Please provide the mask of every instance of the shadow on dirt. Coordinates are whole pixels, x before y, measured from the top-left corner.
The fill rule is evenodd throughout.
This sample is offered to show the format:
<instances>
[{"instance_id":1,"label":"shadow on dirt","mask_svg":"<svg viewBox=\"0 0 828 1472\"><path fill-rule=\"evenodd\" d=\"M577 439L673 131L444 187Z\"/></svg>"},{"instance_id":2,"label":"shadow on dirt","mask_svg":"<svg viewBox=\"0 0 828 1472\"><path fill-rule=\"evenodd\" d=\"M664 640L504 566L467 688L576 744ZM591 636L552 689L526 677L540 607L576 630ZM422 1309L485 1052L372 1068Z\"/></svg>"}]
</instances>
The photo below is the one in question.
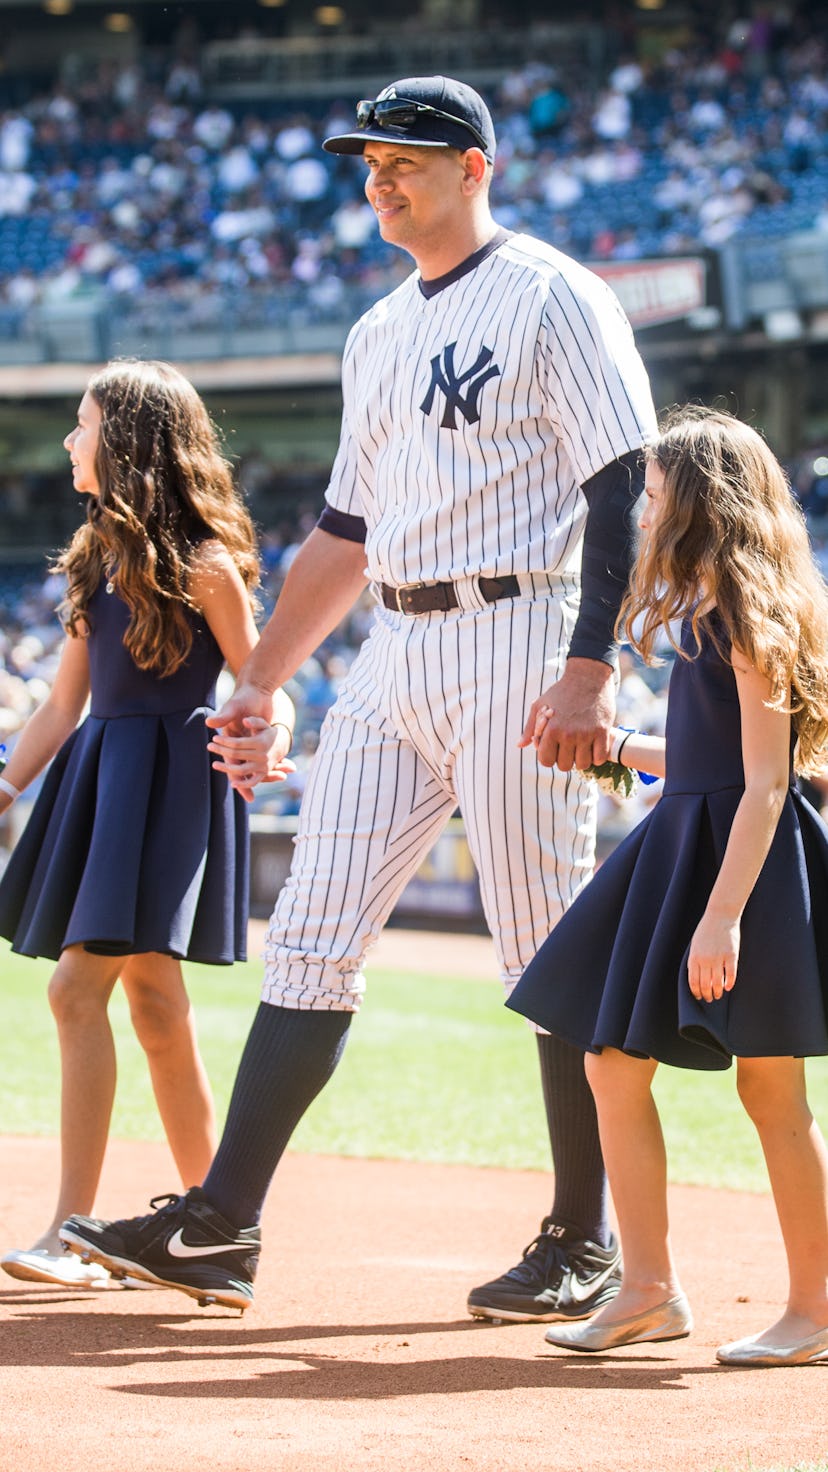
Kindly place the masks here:
<instances>
[{"instance_id":1,"label":"shadow on dirt","mask_svg":"<svg viewBox=\"0 0 828 1472\"><path fill-rule=\"evenodd\" d=\"M0 1301L14 1299L19 1312L0 1326L0 1365L113 1371L109 1389L136 1396L200 1399L375 1400L520 1389L687 1390L687 1376L735 1373L718 1365L689 1366L659 1352L591 1356L586 1360L539 1351L534 1340L523 1359L489 1353L490 1334L496 1334L471 1320L369 1325L299 1325L247 1329L241 1320L214 1312L198 1316L154 1313L95 1314L39 1312L49 1303L66 1303L66 1294L45 1294L0 1294ZM412 1359L419 1337L450 1333L477 1335L478 1355ZM210 1367L210 1378L123 1381L126 1367L194 1368L202 1362ZM373 1360L349 1358L345 1346L370 1338ZM340 1340L343 1353L310 1352L303 1345ZM225 1360L224 1377L216 1361Z\"/></svg>"}]
</instances>

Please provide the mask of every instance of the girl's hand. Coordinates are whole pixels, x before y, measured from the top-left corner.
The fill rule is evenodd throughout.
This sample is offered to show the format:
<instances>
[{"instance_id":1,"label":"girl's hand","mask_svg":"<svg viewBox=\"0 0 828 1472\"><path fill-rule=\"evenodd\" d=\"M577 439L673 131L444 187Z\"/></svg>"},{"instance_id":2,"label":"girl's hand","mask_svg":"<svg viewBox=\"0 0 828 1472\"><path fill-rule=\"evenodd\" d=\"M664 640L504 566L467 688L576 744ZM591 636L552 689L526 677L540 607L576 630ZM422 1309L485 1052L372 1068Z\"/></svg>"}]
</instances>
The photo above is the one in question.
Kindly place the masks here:
<instances>
[{"instance_id":1,"label":"girl's hand","mask_svg":"<svg viewBox=\"0 0 828 1472\"><path fill-rule=\"evenodd\" d=\"M532 745L537 748L539 744L546 726L551 718L553 713L550 707L545 704L541 704L537 709L535 713L533 730L529 739ZM519 744L521 745L530 744L526 740L522 738Z\"/></svg>"},{"instance_id":2,"label":"girl's hand","mask_svg":"<svg viewBox=\"0 0 828 1472\"><path fill-rule=\"evenodd\" d=\"M214 736L208 744L208 749L220 759L213 762L213 769L226 775L231 785L248 802L253 800L253 789L258 783L284 781L288 775L296 770L294 763L287 758L290 743L290 733L286 726L279 724L271 726L264 718L248 716L241 720L246 734L234 737L222 732Z\"/></svg>"},{"instance_id":3,"label":"girl's hand","mask_svg":"<svg viewBox=\"0 0 828 1472\"><path fill-rule=\"evenodd\" d=\"M688 964L688 982L693 996L698 1000L708 1002L721 998L724 993L732 990L736 981L740 941L740 921L731 917L712 915L706 912L695 931L691 943Z\"/></svg>"}]
</instances>

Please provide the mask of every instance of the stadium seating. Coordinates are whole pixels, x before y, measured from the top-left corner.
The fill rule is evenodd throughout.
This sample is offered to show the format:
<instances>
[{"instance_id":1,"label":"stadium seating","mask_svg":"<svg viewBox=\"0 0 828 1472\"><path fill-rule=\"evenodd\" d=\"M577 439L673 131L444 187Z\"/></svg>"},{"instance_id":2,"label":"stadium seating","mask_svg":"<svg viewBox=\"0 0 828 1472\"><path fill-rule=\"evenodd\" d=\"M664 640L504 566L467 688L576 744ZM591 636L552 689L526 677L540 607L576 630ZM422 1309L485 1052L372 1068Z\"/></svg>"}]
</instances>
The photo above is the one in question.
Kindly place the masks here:
<instances>
[{"instance_id":1,"label":"stadium seating","mask_svg":"<svg viewBox=\"0 0 828 1472\"><path fill-rule=\"evenodd\" d=\"M355 289L375 296L399 278L399 262L356 211L364 177L359 160L330 158L319 147L324 134L349 122L341 102L319 96L299 114L259 94L214 105L210 97L174 96L174 59L159 67L157 57L128 93L111 65L73 101L61 84L0 116L0 340L25 336L33 307L74 299L85 303L88 318L112 308L123 327L143 306L163 304L200 330L232 301L234 319L286 329L297 289L306 294L315 321L350 320ZM651 67L628 65L591 78L581 68L561 77L540 56L521 70L505 70L490 96L501 141L493 190L496 213L512 228L526 228L584 259L625 259L719 247L731 239L780 239L791 233L824 228L828 220L828 148L825 41L817 29L760 61L729 51L721 38L695 38Z\"/></svg>"}]
</instances>

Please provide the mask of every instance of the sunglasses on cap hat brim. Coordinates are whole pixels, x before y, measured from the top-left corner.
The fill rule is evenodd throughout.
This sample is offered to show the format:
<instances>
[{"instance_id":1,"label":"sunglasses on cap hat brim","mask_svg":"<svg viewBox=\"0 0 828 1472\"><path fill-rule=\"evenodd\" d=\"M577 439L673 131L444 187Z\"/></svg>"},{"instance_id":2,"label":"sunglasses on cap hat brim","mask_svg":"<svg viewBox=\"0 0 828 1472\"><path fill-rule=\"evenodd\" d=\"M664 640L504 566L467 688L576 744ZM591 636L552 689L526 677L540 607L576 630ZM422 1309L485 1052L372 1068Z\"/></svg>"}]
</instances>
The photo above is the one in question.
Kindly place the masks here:
<instances>
[{"instance_id":1,"label":"sunglasses on cap hat brim","mask_svg":"<svg viewBox=\"0 0 828 1472\"><path fill-rule=\"evenodd\" d=\"M360 130L374 128L394 134L407 134L418 125L419 121L431 116L468 132L484 153L489 154L489 145L481 133L470 122L426 104L403 98L390 98L382 101L363 100L358 103L356 109L357 125ZM424 138L420 140L425 144L433 141ZM442 140L434 140L439 144Z\"/></svg>"}]
</instances>

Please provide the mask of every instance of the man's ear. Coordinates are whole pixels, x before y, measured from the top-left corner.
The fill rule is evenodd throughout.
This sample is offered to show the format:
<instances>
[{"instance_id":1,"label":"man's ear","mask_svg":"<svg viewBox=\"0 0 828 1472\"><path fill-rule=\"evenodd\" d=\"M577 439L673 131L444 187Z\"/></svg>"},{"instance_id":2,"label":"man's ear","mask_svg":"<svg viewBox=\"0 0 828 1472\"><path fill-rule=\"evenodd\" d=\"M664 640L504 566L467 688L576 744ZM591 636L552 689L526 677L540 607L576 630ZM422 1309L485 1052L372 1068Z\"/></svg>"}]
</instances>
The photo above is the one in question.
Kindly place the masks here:
<instances>
[{"instance_id":1,"label":"man's ear","mask_svg":"<svg viewBox=\"0 0 828 1472\"><path fill-rule=\"evenodd\" d=\"M489 166L483 152L478 148L472 147L463 153L462 158L464 169L464 178L476 189L485 179Z\"/></svg>"}]
</instances>

